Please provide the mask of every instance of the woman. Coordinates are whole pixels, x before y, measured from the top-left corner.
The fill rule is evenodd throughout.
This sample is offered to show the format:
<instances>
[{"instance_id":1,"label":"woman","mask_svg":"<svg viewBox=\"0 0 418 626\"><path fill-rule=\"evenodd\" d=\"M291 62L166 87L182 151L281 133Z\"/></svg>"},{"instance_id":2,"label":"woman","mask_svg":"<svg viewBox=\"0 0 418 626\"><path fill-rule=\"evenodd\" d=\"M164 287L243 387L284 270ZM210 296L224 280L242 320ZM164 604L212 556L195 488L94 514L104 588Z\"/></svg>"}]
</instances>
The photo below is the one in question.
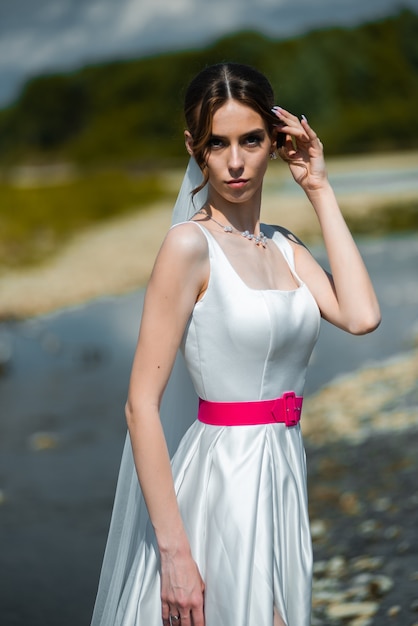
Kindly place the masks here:
<instances>
[{"instance_id":1,"label":"woman","mask_svg":"<svg viewBox=\"0 0 418 626\"><path fill-rule=\"evenodd\" d=\"M307 511L305 458L299 423L306 367L318 333L320 316L348 332L360 334L372 331L381 321L378 304L367 272L343 218L327 178L321 142L307 122L274 105L273 92L267 79L253 68L236 64L221 64L204 69L192 82L186 94L186 149L192 158L174 219L181 222L171 229L161 247L148 285L126 409L130 439L125 450L93 624L156 626L161 623L182 626L309 626L310 618L312 555ZM297 238L281 227L260 225L262 184L268 161L277 151L288 164L294 180L303 188L318 217L333 276L324 271ZM171 462L160 418L161 401L180 346L199 399L199 414L181 440ZM176 427L176 401L166 408L168 422ZM132 457L140 484L140 493L132 467Z\"/></svg>"}]
</instances>

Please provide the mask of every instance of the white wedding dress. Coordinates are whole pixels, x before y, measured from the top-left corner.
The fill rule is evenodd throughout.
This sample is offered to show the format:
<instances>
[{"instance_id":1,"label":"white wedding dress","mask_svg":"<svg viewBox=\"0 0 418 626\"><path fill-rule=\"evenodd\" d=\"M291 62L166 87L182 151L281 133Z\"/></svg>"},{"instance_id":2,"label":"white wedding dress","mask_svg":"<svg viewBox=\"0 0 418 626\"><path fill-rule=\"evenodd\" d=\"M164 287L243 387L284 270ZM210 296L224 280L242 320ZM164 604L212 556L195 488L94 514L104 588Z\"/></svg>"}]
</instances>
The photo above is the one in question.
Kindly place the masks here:
<instances>
[{"instance_id":1,"label":"white wedding dress","mask_svg":"<svg viewBox=\"0 0 418 626\"><path fill-rule=\"evenodd\" d=\"M307 505L305 454L299 425L288 428L283 424L224 427L206 425L195 420L197 409L195 395L171 387L167 392L163 409L170 444L175 452L172 460L173 474L179 505L193 554L205 583L205 626L273 626L273 610L277 611L287 626L310 626L312 555ZM212 401L255 401L275 398L290 390L302 396L308 362L319 331L320 314L314 298L295 273L292 248L283 233L263 225L263 230L281 250L298 282L298 288L289 291L252 289L247 286L233 268L218 243L203 225L197 224L207 237L210 260L210 280L204 297L196 304L184 335L182 351L195 390L200 397ZM109 537L92 624L96 626L161 626L160 578L158 549L133 467L129 438L127 438ZM181 420L190 426L177 446L176 434ZM180 407L179 400L186 401L187 407Z\"/></svg>"}]
</instances>

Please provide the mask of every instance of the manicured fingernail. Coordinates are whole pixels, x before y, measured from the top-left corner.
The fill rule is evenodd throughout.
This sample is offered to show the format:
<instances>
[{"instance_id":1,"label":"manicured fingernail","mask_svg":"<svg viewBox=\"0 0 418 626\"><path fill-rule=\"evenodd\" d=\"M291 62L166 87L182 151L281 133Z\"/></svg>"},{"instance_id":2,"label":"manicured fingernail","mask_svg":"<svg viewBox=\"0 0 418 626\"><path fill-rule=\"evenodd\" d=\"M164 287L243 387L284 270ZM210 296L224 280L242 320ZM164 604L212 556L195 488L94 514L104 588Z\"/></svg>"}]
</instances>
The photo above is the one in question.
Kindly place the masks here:
<instances>
[{"instance_id":1,"label":"manicured fingernail","mask_svg":"<svg viewBox=\"0 0 418 626\"><path fill-rule=\"evenodd\" d=\"M305 121L305 122L309 122L308 121L305 115L302 114L301 117L301 119Z\"/></svg>"},{"instance_id":2,"label":"manicured fingernail","mask_svg":"<svg viewBox=\"0 0 418 626\"><path fill-rule=\"evenodd\" d=\"M280 106L275 105L275 106L272 107L271 111L273 112L280 111L282 110Z\"/></svg>"}]
</instances>

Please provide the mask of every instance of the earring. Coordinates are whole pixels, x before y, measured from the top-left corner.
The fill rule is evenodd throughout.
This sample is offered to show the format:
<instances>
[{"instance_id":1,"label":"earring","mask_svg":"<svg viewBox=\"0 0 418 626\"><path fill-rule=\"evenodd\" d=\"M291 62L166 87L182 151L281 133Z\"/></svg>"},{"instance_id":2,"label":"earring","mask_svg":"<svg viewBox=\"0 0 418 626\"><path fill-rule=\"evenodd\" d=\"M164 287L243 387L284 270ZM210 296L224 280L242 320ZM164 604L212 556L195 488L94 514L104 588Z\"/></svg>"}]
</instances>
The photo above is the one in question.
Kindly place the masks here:
<instances>
[{"instance_id":1,"label":"earring","mask_svg":"<svg viewBox=\"0 0 418 626\"><path fill-rule=\"evenodd\" d=\"M276 160L277 158L277 153L274 151L273 150L270 154L270 159L272 160Z\"/></svg>"}]
</instances>

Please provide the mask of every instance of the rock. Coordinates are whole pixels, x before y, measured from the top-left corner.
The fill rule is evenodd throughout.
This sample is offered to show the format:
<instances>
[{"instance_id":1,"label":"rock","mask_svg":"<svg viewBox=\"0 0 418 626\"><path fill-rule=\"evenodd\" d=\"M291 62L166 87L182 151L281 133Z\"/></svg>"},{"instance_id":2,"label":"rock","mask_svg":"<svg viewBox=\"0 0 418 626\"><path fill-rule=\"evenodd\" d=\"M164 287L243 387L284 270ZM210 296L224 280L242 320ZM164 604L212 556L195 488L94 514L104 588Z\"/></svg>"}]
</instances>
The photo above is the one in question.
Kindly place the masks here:
<instances>
[{"instance_id":1,"label":"rock","mask_svg":"<svg viewBox=\"0 0 418 626\"><path fill-rule=\"evenodd\" d=\"M375 511L380 512L388 511L392 503L390 498L388 497L382 497L378 499L373 503L373 504Z\"/></svg>"},{"instance_id":2,"label":"rock","mask_svg":"<svg viewBox=\"0 0 418 626\"><path fill-rule=\"evenodd\" d=\"M346 560L341 556L336 556L328 561L327 568L327 575L331 578L340 578L345 575L347 571L347 567Z\"/></svg>"},{"instance_id":3,"label":"rock","mask_svg":"<svg viewBox=\"0 0 418 626\"><path fill-rule=\"evenodd\" d=\"M322 520L313 520L310 525L311 535L313 541L319 540L325 536L327 532L327 528L325 522Z\"/></svg>"},{"instance_id":4,"label":"rock","mask_svg":"<svg viewBox=\"0 0 418 626\"><path fill-rule=\"evenodd\" d=\"M374 597L379 598L386 594L393 588L394 584L393 580L387 576L382 575L378 575L373 577L369 584L370 593Z\"/></svg>"},{"instance_id":5,"label":"rock","mask_svg":"<svg viewBox=\"0 0 418 626\"><path fill-rule=\"evenodd\" d=\"M350 626L372 626L373 622L373 620L367 617L359 616L361 617L355 618L356 619L350 621Z\"/></svg>"},{"instance_id":6,"label":"rock","mask_svg":"<svg viewBox=\"0 0 418 626\"><path fill-rule=\"evenodd\" d=\"M53 433L49 432L44 432L40 431L32 434L29 438L28 443L30 448L34 451L41 451L53 449L57 448L59 444L59 439L57 435Z\"/></svg>"},{"instance_id":7,"label":"rock","mask_svg":"<svg viewBox=\"0 0 418 626\"><path fill-rule=\"evenodd\" d=\"M407 541L403 541L397 545L397 552L400 554L404 554L410 551L411 547L410 543Z\"/></svg>"},{"instance_id":8,"label":"rock","mask_svg":"<svg viewBox=\"0 0 418 626\"><path fill-rule=\"evenodd\" d=\"M327 565L327 561L315 561L313 565L313 572L314 578L317 576L321 576L325 574L326 573ZM418 572L417 575L418 577Z\"/></svg>"},{"instance_id":9,"label":"rock","mask_svg":"<svg viewBox=\"0 0 418 626\"><path fill-rule=\"evenodd\" d=\"M361 511L361 505L359 501L358 497L355 493L349 492L344 492L340 497L339 504L342 509L346 514L354 516L358 515Z\"/></svg>"},{"instance_id":10,"label":"rock","mask_svg":"<svg viewBox=\"0 0 418 626\"><path fill-rule=\"evenodd\" d=\"M372 519L368 519L370 520L364 520L359 526L360 533L367 536L371 536L376 535L379 528L379 525L377 521Z\"/></svg>"},{"instance_id":11,"label":"rock","mask_svg":"<svg viewBox=\"0 0 418 626\"><path fill-rule=\"evenodd\" d=\"M380 557L376 557L362 556L354 559L350 561L351 567L356 571L374 571L381 568L383 564L383 559Z\"/></svg>"},{"instance_id":12,"label":"rock","mask_svg":"<svg viewBox=\"0 0 418 626\"><path fill-rule=\"evenodd\" d=\"M417 599L413 601L410 606L411 611L418 612L418 599Z\"/></svg>"},{"instance_id":13,"label":"rock","mask_svg":"<svg viewBox=\"0 0 418 626\"><path fill-rule=\"evenodd\" d=\"M375 616L379 606L376 602L350 602L348 603L343 603L330 605L327 610L328 616L332 619L344 619L361 617L364 618Z\"/></svg>"},{"instance_id":14,"label":"rock","mask_svg":"<svg viewBox=\"0 0 418 626\"><path fill-rule=\"evenodd\" d=\"M394 605L388 609L387 614L390 617L397 617L399 614L401 610L401 607L398 605Z\"/></svg>"},{"instance_id":15,"label":"rock","mask_svg":"<svg viewBox=\"0 0 418 626\"><path fill-rule=\"evenodd\" d=\"M399 526L394 525L387 527L384 531L384 537L389 540L396 539L401 534L401 530Z\"/></svg>"},{"instance_id":16,"label":"rock","mask_svg":"<svg viewBox=\"0 0 418 626\"><path fill-rule=\"evenodd\" d=\"M327 606L332 603L341 603L345 602L346 598L346 594L342 592L339 593L331 590L329 591L323 590L325 591L317 591L313 593L313 597L312 604L313 608L317 608L320 606Z\"/></svg>"}]
</instances>

